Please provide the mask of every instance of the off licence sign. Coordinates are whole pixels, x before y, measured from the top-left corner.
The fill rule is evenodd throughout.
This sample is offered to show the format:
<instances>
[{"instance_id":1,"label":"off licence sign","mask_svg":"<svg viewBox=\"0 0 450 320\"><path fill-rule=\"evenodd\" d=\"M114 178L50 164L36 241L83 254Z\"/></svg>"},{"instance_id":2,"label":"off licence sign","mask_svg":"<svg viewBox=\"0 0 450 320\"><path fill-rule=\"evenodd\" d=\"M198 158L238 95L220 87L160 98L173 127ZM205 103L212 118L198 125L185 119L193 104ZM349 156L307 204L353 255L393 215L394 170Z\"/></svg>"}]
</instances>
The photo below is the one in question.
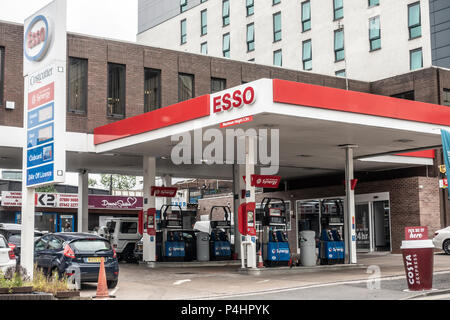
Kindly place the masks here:
<instances>
[{"instance_id":1,"label":"off licence sign","mask_svg":"<svg viewBox=\"0 0 450 320\"><path fill-rule=\"evenodd\" d=\"M428 240L428 227L406 227L405 230L405 239L406 241L415 240Z\"/></svg>"}]
</instances>

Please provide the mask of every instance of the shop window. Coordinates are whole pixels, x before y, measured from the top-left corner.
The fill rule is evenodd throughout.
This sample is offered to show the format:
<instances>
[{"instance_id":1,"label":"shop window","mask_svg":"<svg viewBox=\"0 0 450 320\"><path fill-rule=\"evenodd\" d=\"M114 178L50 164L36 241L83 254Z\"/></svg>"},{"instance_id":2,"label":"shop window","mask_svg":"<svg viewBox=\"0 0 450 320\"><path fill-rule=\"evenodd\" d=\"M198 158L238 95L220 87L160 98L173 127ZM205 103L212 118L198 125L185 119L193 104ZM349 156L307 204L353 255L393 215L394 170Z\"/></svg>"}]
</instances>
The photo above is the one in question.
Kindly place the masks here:
<instances>
[{"instance_id":1,"label":"shop window","mask_svg":"<svg viewBox=\"0 0 450 320\"><path fill-rule=\"evenodd\" d=\"M206 35L207 33L207 11L206 9L202 11L201 12L201 36Z\"/></svg>"},{"instance_id":2,"label":"shop window","mask_svg":"<svg viewBox=\"0 0 450 320\"><path fill-rule=\"evenodd\" d=\"M334 20L338 20L343 18L344 16L343 0L333 0L334 12Z\"/></svg>"},{"instance_id":3,"label":"shop window","mask_svg":"<svg viewBox=\"0 0 450 320\"><path fill-rule=\"evenodd\" d=\"M230 4L229 0L223 0L222 7L222 15L223 25L224 27L229 25L230 23Z\"/></svg>"},{"instance_id":4,"label":"shop window","mask_svg":"<svg viewBox=\"0 0 450 320\"><path fill-rule=\"evenodd\" d=\"M334 44L335 58L335 62L341 61L345 59L344 37L344 29L340 29L335 31Z\"/></svg>"},{"instance_id":5,"label":"shop window","mask_svg":"<svg viewBox=\"0 0 450 320\"><path fill-rule=\"evenodd\" d=\"M282 51L281 49L276 51L274 53L274 66L282 67Z\"/></svg>"},{"instance_id":6,"label":"shop window","mask_svg":"<svg viewBox=\"0 0 450 320\"><path fill-rule=\"evenodd\" d=\"M201 44L201 49L200 47L201 54L203 54L207 55L208 53L208 46L207 42L205 42Z\"/></svg>"},{"instance_id":7,"label":"shop window","mask_svg":"<svg viewBox=\"0 0 450 320\"><path fill-rule=\"evenodd\" d=\"M410 53L410 70L413 71L419 69L423 67L423 61L422 48L417 48L419 49L411 50Z\"/></svg>"},{"instance_id":8,"label":"shop window","mask_svg":"<svg viewBox=\"0 0 450 320\"><path fill-rule=\"evenodd\" d=\"M392 95L391 97L396 98L408 100L414 101L415 99L415 92L413 91L408 91L401 93Z\"/></svg>"},{"instance_id":9,"label":"shop window","mask_svg":"<svg viewBox=\"0 0 450 320\"><path fill-rule=\"evenodd\" d=\"M185 44L187 41L187 23L186 19L183 19L180 24L180 40L181 44Z\"/></svg>"},{"instance_id":10,"label":"shop window","mask_svg":"<svg viewBox=\"0 0 450 320\"><path fill-rule=\"evenodd\" d=\"M214 93L222 91L226 89L226 79L216 78L211 78L211 93Z\"/></svg>"},{"instance_id":11,"label":"shop window","mask_svg":"<svg viewBox=\"0 0 450 320\"><path fill-rule=\"evenodd\" d=\"M381 48L381 37L380 22L380 18L378 15L377 17L371 18L369 21L369 31L370 51L372 51L377 50Z\"/></svg>"},{"instance_id":12,"label":"shop window","mask_svg":"<svg viewBox=\"0 0 450 320\"><path fill-rule=\"evenodd\" d=\"M302 31L304 32L310 30L311 30L311 6L310 1L306 1L302 3Z\"/></svg>"},{"instance_id":13,"label":"shop window","mask_svg":"<svg viewBox=\"0 0 450 320\"><path fill-rule=\"evenodd\" d=\"M111 117L118 117L122 118L125 117L125 113L126 79L126 69L125 65L116 64L112 63L108 63L108 102L107 115Z\"/></svg>"},{"instance_id":14,"label":"shop window","mask_svg":"<svg viewBox=\"0 0 450 320\"><path fill-rule=\"evenodd\" d=\"M249 16L253 15L254 13L254 0L246 0L246 15Z\"/></svg>"},{"instance_id":15,"label":"shop window","mask_svg":"<svg viewBox=\"0 0 450 320\"><path fill-rule=\"evenodd\" d=\"M450 106L450 89L448 89L444 88L443 93L444 91L444 95L443 104L447 106Z\"/></svg>"},{"instance_id":16,"label":"shop window","mask_svg":"<svg viewBox=\"0 0 450 320\"><path fill-rule=\"evenodd\" d=\"M273 32L274 42L277 42L282 40L282 25L281 12L280 12L273 14Z\"/></svg>"},{"instance_id":17,"label":"shop window","mask_svg":"<svg viewBox=\"0 0 450 320\"><path fill-rule=\"evenodd\" d=\"M227 58L230 58L230 34L228 33L224 35L223 36L223 56Z\"/></svg>"},{"instance_id":18,"label":"shop window","mask_svg":"<svg viewBox=\"0 0 450 320\"><path fill-rule=\"evenodd\" d=\"M195 94L194 79L194 75L180 73L179 76L179 102L185 101L194 98Z\"/></svg>"},{"instance_id":19,"label":"shop window","mask_svg":"<svg viewBox=\"0 0 450 320\"><path fill-rule=\"evenodd\" d=\"M3 105L4 95L4 67L5 59L4 54L5 56L5 51L4 47L0 47L0 106Z\"/></svg>"},{"instance_id":20,"label":"shop window","mask_svg":"<svg viewBox=\"0 0 450 320\"><path fill-rule=\"evenodd\" d=\"M74 113L83 114L87 114L87 90L88 68L88 60L76 58L69 58L68 85L68 111Z\"/></svg>"},{"instance_id":21,"label":"shop window","mask_svg":"<svg viewBox=\"0 0 450 320\"><path fill-rule=\"evenodd\" d=\"M247 25L247 51L249 52L254 51L255 47L255 34L254 23L250 23L252 24Z\"/></svg>"},{"instance_id":22,"label":"shop window","mask_svg":"<svg viewBox=\"0 0 450 320\"><path fill-rule=\"evenodd\" d=\"M420 2L417 2L412 4L408 5L408 18L409 38L410 40L416 38L421 37L422 33L421 22L421 15Z\"/></svg>"},{"instance_id":23,"label":"shop window","mask_svg":"<svg viewBox=\"0 0 450 320\"><path fill-rule=\"evenodd\" d=\"M148 69L146 68L144 72L144 112L152 111L161 108L161 70Z\"/></svg>"},{"instance_id":24,"label":"shop window","mask_svg":"<svg viewBox=\"0 0 450 320\"><path fill-rule=\"evenodd\" d=\"M135 222L122 222L121 225L120 233L123 234L133 234L137 233L137 223Z\"/></svg>"},{"instance_id":25,"label":"shop window","mask_svg":"<svg viewBox=\"0 0 450 320\"><path fill-rule=\"evenodd\" d=\"M303 49L302 51L303 69L307 71L312 70L312 43L311 38L310 40L304 41L302 45Z\"/></svg>"}]
</instances>

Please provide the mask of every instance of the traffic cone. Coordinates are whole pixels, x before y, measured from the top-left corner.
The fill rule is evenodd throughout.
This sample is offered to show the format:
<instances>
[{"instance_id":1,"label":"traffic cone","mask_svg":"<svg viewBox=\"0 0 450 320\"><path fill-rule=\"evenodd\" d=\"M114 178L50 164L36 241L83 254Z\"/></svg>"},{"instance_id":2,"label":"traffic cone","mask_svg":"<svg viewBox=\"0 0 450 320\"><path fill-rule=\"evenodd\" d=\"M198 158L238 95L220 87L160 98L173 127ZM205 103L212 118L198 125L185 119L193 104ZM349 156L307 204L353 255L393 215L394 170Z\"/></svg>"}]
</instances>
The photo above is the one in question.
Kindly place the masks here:
<instances>
[{"instance_id":1,"label":"traffic cone","mask_svg":"<svg viewBox=\"0 0 450 320\"><path fill-rule=\"evenodd\" d=\"M97 287L97 292L95 297L93 298L101 299L110 298L107 286L107 281L105 267L104 263L104 259L102 256L101 260L100 269Z\"/></svg>"},{"instance_id":2,"label":"traffic cone","mask_svg":"<svg viewBox=\"0 0 450 320\"><path fill-rule=\"evenodd\" d=\"M261 250L259 250L258 257L258 268L264 268L264 265L262 255Z\"/></svg>"}]
</instances>

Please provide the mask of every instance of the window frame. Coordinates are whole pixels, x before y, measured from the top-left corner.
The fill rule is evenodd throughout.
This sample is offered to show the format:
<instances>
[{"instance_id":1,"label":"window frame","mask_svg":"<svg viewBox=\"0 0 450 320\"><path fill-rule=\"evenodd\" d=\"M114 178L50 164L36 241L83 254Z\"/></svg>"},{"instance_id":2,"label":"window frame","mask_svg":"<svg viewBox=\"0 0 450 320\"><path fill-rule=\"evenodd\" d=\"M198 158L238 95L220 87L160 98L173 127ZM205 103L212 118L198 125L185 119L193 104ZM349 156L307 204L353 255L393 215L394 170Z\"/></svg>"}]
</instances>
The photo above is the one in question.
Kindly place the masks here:
<instances>
[{"instance_id":1,"label":"window frame","mask_svg":"<svg viewBox=\"0 0 450 320\"><path fill-rule=\"evenodd\" d=\"M181 102L189 100L195 98L195 74L181 73L182 72L178 73L178 101ZM184 100L181 100L181 84L180 77L182 77L183 76L187 76L191 78L192 78L192 97L188 99Z\"/></svg>"},{"instance_id":2,"label":"window frame","mask_svg":"<svg viewBox=\"0 0 450 320\"><path fill-rule=\"evenodd\" d=\"M119 118L121 119L126 118L126 65L116 63L108 62L108 69L107 90L107 117L112 118ZM109 111L109 107L110 103L109 104L110 87L111 83L110 82L110 67L113 67L111 66L123 67L123 89L120 90L121 93L123 93L123 114L116 114Z\"/></svg>"},{"instance_id":3,"label":"window frame","mask_svg":"<svg viewBox=\"0 0 450 320\"><path fill-rule=\"evenodd\" d=\"M423 48L421 47L419 48L418 48L410 50L410 71L414 71L419 70L423 68ZM413 54L414 53L419 52L420 50L421 56L421 66L419 68L413 69L412 68L413 58L412 60Z\"/></svg>"},{"instance_id":4,"label":"window frame","mask_svg":"<svg viewBox=\"0 0 450 320\"><path fill-rule=\"evenodd\" d=\"M254 0L248 0L246 0L246 17L248 17L254 15ZM249 1L250 1L250 5L249 2ZM251 13L250 11L251 9Z\"/></svg>"},{"instance_id":5,"label":"window frame","mask_svg":"<svg viewBox=\"0 0 450 320\"><path fill-rule=\"evenodd\" d=\"M273 65L277 67L281 67L283 66L283 62L282 49L277 49L279 50L275 50L273 53ZM276 61L275 60L276 54L279 53L281 54L281 61L280 65L275 64Z\"/></svg>"},{"instance_id":6,"label":"window frame","mask_svg":"<svg viewBox=\"0 0 450 320\"><path fill-rule=\"evenodd\" d=\"M306 0L301 3L301 10L302 28L302 32L306 32L311 30L312 29L311 20L311 2L310 0ZM304 8L307 3L309 6L309 19L305 20L304 19ZM309 28L307 29L305 29L305 23L308 23L309 21Z\"/></svg>"},{"instance_id":7,"label":"window frame","mask_svg":"<svg viewBox=\"0 0 450 320\"><path fill-rule=\"evenodd\" d=\"M5 83L4 79L5 75L5 60L6 62L5 54L6 56L6 51L5 47L1 46L0 47L0 106L3 106L4 102L4 89Z\"/></svg>"},{"instance_id":8,"label":"window frame","mask_svg":"<svg viewBox=\"0 0 450 320\"><path fill-rule=\"evenodd\" d=\"M229 0L222 0L222 26L225 27L229 25L230 25L230 7L231 5ZM228 11L227 15L225 15L225 8L226 10L225 4L226 4L229 6L227 7Z\"/></svg>"},{"instance_id":9,"label":"window frame","mask_svg":"<svg viewBox=\"0 0 450 320\"><path fill-rule=\"evenodd\" d=\"M281 0L273 0L272 3L273 6L277 5L281 3Z\"/></svg>"},{"instance_id":10,"label":"window frame","mask_svg":"<svg viewBox=\"0 0 450 320\"><path fill-rule=\"evenodd\" d=\"M340 69L342 70L338 70L335 72L335 76L337 77L341 77L346 78L346 69ZM344 73L344 75L338 75L341 74Z\"/></svg>"},{"instance_id":11,"label":"window frame","mask_svg":"<svg viewBox=\"0 0 450 320\"><path fill-rule=\"evenodd\" d=\"M381 5L380 4L380 1L378 0L368 0L368 7L371 8L377 6ZM371 4L372 1L378 1L374 4Z\"/></svg>"},{"instance_id":12,"label":"window frame","mask_svg":"<svg viewBox=\"0 0 450 320\"><path fill-rule=\"evenodd\" d=\"M309 39L302 42L302 56L303 70L306 71L311 71L312 69L312 39ZM305 59L305 44L306 44L309 43L310 45L310 57L309 59ZM308 70L305 65L309 62L311 62L311 66Z\"/></svg>"},{"instance_id":13,"label":"window frame","mask_svg":"<svg viewBox=\"0 0 450 320\"><path fill-rule=\"evenodd\" d=\"M340 20L344 18L344 0L340 0L342 1L342 6L340 7L336 7L336 0L333 0L333 21L337 21ZM339 11L342 10L342 15L341 17L337 17L337 12Z\"/></svg>"},{"instance_id":14,"label":"window frame","mask_svg":"<svg viewBox=\"0 0 450 320\"><path fill-rule=\"evenodd\" d=\"M230 58L231 44L231 37L229 32L227 33L225 33L222 38L222 51L223 57L228 58ZM228 50L225 50L225 38L228 37ZM228 53L228 57L227 55Z\"/></svg>"},{"instance_id":15,"label":"window frame","mask_svg":"<svg viewBox=\"0 0 450 320\"><path fill-rule=\"evenodd\" d=\"M180 45L183 45L187 43L187 20L186 18L180 21ZM184 22L185 30L185 34L183 34L183 24ZM184 39L184 43L183 41Z\"/></svg>"},{"instance_id":16,"label":"window frame","mask_svg":"<svg viewBox=\"0 0 450 320\"><path fill-rule=\"evenodd\" d=\"M208 42L206 41L200 44L200 53L203 54L207 55L208 53ZM204 54L202 51L204 44L206 47L206 51Z\"/></svg>"},{"instance_id":17,"label":"window frame","mask_svg":"<svg viewBox=\"0 0 450 320\"><path fill-rule=\"evenodd\" d=\"M89 60L87 59L75 57L69 57L68 62L68 66L67 79L68 83L67 88L67 112L72 114L85 115L87 114L88 110L88 91L89 69ZM84 61L82 62L86 64L86 69L84 88L84 96L82 104L84 104L84 109L80 111L80 110L71 108L70 98L71 94L70 78L71 72L71 60L75 60Z\"/></svg>"},{"instance_id":18,"label":"window frame","mask_svg":"<svg viewBox=\"0 0 450 320\"><path fill-rule=\"evenodd\" d=\"M279 11L273 14L273 42L275 43L281 41L282 41L282 16L281 11ZM280 18L280 29L278 30L274 29L276 28L276 16L279 16ZM279 34L279 39L277 39L277 34Z\"/></svg>"},{"instance_id":19,"label":"window frame","mask_svg":"<svg viewBox=\"0 0 450 320\"><path fill-rule=\"evenodd\" d=\"M207 14L207 9L205 9L200 12L201 17L201 24L200 35L203 36L207 35L208 31ZM204 15L202 14L205 14L205 21L204 20ZM205 24L203 23L205 22Z\"/></svg>"},{"instance_id":20,"label":"window frame","mask_svg":"<svg viewBox=\"0 0 450 320\"><path fill-rule=\"evenodd\" d=\"M247 49L247 53L252 52L255 50L255 27L254 23L249 23L251 24L247 24L246 31L246 37ZM249 27L252 27L253 33L252 31L253 39L251 40L249 40ZM251 49L250 46L252 43L253 47Z\"/></svg>"},{"instance_id":21,"label":"window frame","mask_svg":"<svg viewBox=\"0 0 450 320\"><path fill-rule=\"evenodd\" d=\"M369 40L370 52L376 51L381 49L381 19L379 15L369 19ZM371 33L371 21L378 19L378 36L373 38L371 38L372 34ZM378 40L380 41L380 44L378 48L373 48L373 43Z\"/></svg>"},{"instance_id":22,"label":"window frame","mask_svg":"<svg viewBox=\"0 0 450 320\"><path fill-rule=\"evenodd\" d=\"M422 32L421 15L422 11L421 9L421 5L420 1L419 1L409 4L408 5L408 30L409 40L413 40L422 37ZM411 18L410 11L411 7L415 6L418 5L419 11L419 20L418 24L412 25L411 24ZM418 27L420 27L420 34L419 36L411 37L411 30Z\"/></svg>"},{"instance_id":23,"label":"window frame","mask_svg":"<svg viewBox=\"0 0 450 320\"><path fill-rule=\"evenodd\" d=\"M211 94L213 94L221 91L226 90L227 86L227 79L214 77L211 77L211 91L210 89ZM224 88L222 90L216 91L213 90L213 82L215 81L219 81L224 83Z\"/></svg>"},{"instance_id":24,"label":"window frame","mask_svg":"<svg viewBox=\"0 0 450 320\"><path fill-rule=\"evenodd\" d=\"M188 4L188 0L180 0L180 13L184 13L187 9Z\"/></svg>"},{"instance_id":25,"label":"window frame","mask_svg":"<svg viewBox=\"0 0 450 320\"><path fill-rule=\"evenodd\" d=\"M443 88L443 105L448 106L450 106L450 89L446 88Z\"/></svg>"},{"instance_id":26,"label":"window frame","mask_svg":"<svg viewBox=\"0 0 450 320\"><path fill-rule=\"evenodd\" d=\"M337 62L344 61L345 59L345 36L344 29L342 28L334 31L334 47L335 59L335 63ZM340 32L342 32L342 38L343 36L342 44L343 42L342 48L337 48L336 43L337 43L336 38L336 34ZM342 51L344 52L344 56L343 58L338 60L337 58L338 52L339 52Z\"/></svg>"},{"instance_id":27,"label":"window frame","mask_svg":"<svg viewBox=\"0 0 450 320\"><path fill-rule=\"evenodd\" d=\"M144 67L144 113L150 112L162 108L161 97L161 92L162 76L161 78L162 71L158 69ZM146 78L147 72L153 73L154 74L158 76L158 88L156 108L155 109L151 109L147 108L146 101Z\"/></svg>"}]
</instances>

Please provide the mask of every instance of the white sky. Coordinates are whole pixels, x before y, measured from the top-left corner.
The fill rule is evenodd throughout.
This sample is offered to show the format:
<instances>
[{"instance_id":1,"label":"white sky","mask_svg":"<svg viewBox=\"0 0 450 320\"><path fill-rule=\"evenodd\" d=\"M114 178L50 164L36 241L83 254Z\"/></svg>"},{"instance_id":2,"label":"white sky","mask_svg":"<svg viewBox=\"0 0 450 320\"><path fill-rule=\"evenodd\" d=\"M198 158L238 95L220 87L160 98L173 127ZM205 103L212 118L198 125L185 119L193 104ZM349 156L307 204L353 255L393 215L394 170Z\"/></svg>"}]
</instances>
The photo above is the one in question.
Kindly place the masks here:
<instances>
[{"instance_id":1,"label":"white sky","mask_svg":"<svg viewBox=\"0 0 450 320\"><path fill-rule=\"evenodd\" d=\"M67 0L68 4L67 14L68 18L68 31L109 38L130 41L135 41L137 32L137 0ZM14 22L23 24L24 20L38 10L52 1L50 0L0 0L0 20Z\"/></svg>"}]
</instances>

